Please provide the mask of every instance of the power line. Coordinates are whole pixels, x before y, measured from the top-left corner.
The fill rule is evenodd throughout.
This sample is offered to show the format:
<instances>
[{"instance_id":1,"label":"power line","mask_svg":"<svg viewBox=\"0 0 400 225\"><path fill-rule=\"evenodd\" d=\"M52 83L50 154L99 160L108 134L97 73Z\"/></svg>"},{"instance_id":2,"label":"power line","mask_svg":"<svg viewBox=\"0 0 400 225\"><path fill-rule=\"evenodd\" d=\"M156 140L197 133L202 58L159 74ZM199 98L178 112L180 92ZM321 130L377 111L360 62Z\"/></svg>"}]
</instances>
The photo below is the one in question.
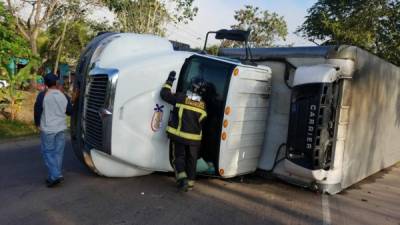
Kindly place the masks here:
<instances>
[{"instance_id":1,"label":"power line","mask_svg":"<svg viewBox=\"0 0 400 225\"><path fill-rule=\"evenodd\" d=\"M183 42L194 45L199 46L203 45L202 44L200 41L191 39L185 36L181 33L175 33L175 35L179 37L175 38L177 39L177 41Z\"/></svg>"},{"instance_id":2,"label":"power line","mask_svg":"<svg viewBox=\"0 0 400 225\"><path fill-rule=\"evenodd\" d=\"M175 28L175 29L185 33L190 36L196 39L197 40L202 40L202 37L200 35L196 35L196 34L190 32L184 28L181 28L175 25L172 26Z\"/></svg>"},{"instance_id":3,"label":"power line","mask_svg":"<svg viewBox=\"0 0 400 225\"><path fill-rule=\"evenodd\" d=\"M205 39L206 33L202 34L201 34L196 31L195 31L192 29L188 27L187 26L187 30L188 30L198 35L201 39Z\"/></svg>"},{"instance_id":4,"label":"power line","mask_svg":"<svg viewBox=\"0 0 400 225\"><path fill-rule=\"evenodd\" d=\"M186 40L184 41L189 41L190 43L194 43L197 45L201 46L203 43L200 37L184 30L176 26L172 26L170 27L174 29L169 29L169 36L176 35L180 37L180 38Z\"/></svg>"},{"instance_id":5,"label":"power line","mask_svg":"<svg viewBox=\"0 0 400 225\"><path fill-rule=\"evenodd\" d=\"M175 36L174 38L179 39L180 39L182 43L182 39L183 40L186 42L194 43L199 44L201 43L197 40L190 38L183 33L175 32L173 35L174 36ZM171 39L172 38L174 37L171 37L172 35L173 34L169 35Z\"/></svg>"}]
</instances>

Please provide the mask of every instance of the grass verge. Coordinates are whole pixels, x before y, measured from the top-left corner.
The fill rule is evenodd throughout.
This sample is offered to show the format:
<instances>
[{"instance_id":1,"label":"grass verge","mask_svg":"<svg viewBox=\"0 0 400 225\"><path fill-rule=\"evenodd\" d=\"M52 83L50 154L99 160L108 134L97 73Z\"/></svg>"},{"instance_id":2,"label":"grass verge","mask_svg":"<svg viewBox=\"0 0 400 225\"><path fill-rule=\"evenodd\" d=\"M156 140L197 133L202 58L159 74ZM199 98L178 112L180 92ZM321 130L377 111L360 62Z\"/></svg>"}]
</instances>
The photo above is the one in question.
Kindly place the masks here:
<instances>
[{"instance_id":1,"label":"grass verge","mask_svg":"<svg viewBox=\"0 0 400 225\"><path fill-rule=\"evenodd\" d=\"M28 136L36 134L39 134L39 132L36 128L34 124L18 121L0 120L0 140L19 137Z\"/></svg>"}]
</instances>

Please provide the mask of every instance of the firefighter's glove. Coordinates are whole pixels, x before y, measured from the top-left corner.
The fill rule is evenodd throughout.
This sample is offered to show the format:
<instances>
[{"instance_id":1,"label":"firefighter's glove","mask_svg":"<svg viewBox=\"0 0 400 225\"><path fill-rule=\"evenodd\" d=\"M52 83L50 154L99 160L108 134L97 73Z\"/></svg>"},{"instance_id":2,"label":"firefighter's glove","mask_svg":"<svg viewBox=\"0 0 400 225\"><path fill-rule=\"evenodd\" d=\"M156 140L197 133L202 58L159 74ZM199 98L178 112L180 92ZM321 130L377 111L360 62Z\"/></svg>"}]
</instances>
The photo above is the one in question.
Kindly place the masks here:
<instances>
[{"instance_id":1,"label":"firefighter's glove","mask_svg":"<svg viewBox=\"0 0 400 225\"><path fill-rule=\"evenodd\" d=\"M167 83L168 83L172 84L176 78L175 79L176 73L175 71L171 71L169 74L167 81Z\"/></svg>"}]
</instances>

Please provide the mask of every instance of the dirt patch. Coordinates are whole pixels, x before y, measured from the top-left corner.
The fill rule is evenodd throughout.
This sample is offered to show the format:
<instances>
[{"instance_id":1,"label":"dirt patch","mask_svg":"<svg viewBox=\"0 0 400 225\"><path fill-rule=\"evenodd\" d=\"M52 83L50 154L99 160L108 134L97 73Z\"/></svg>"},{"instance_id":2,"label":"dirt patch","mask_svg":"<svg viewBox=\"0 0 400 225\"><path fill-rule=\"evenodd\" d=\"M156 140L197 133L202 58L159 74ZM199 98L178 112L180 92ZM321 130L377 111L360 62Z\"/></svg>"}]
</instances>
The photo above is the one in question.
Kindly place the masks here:
<instances>
[{"instance_id":1,"label":"dirt patch","mask_svg":"<svg viewBox=\"0 0 400 225\"><path fill-rule=\"evenodd\" d=\"M21 110L17 117L18 120L26 122L33 122L33 109L37 94L37 92L25 92L24 95L25 95L25 99L22 105Z\"/></svg>"},{"instance_id":2,"label":"dirt patch","mask_svg":"<svg viewBox=\"0 0 400 225\"><path fill-rule=\"evenodd\" d=\"M37 94L39 93L35 91L33 92L23 91L24 100L21 106L21 108L17 115L17 119L18 121L22 121L26 123L33 123L33 109ZM0 119L5 119L3 115L0 114Z\"/></svg>"}]
</instances>

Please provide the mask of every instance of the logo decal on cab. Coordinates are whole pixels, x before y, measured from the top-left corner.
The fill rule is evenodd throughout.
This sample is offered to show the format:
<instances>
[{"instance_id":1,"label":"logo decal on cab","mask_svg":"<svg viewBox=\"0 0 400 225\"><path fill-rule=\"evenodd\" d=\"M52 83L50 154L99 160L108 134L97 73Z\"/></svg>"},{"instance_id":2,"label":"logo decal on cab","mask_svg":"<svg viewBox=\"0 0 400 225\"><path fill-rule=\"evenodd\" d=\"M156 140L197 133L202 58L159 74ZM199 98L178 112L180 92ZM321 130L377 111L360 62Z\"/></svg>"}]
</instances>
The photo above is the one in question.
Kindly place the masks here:
<instances>
[{"instance_id":1,"label":"logo decal on cab","mask_svg":"<svg viewBox=\"0 0 400 225\"><path fill-rule=\"evenodd\" d=\"M157 132L161 127L162 122L163 112L164 105L158 104L156 104L152 118L151 123L151 128L153 132Z\"/></svg>"}]
</instances>

